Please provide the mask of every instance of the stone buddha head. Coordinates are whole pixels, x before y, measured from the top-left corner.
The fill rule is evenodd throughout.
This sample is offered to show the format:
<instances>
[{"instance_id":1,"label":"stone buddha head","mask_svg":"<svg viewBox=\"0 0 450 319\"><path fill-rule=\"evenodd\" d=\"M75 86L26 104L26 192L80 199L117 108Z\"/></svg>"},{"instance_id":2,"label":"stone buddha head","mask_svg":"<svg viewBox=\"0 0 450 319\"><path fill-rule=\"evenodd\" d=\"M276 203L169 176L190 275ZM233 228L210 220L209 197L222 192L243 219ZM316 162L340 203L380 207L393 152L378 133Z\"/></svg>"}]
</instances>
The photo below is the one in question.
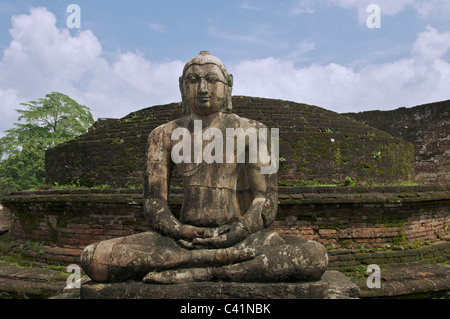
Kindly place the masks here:
<instances>
[{"instance_id":1,"label":"stone buddha head","mask_svg":"<svg viewBox=\"0 0 450 319\"><path fill-rule=\"evenodd\" d=\"M199 115L209 115L218 112L231 112L232 108L232 102L231 98L233 82L233 76L229 74L221 60L213 56L207 51L201 51L200 54L192 59L185 65L182 76L180 78L180 90L182 95L183 113L186 115L193 113Z\"/></svg>"}]
</instances>

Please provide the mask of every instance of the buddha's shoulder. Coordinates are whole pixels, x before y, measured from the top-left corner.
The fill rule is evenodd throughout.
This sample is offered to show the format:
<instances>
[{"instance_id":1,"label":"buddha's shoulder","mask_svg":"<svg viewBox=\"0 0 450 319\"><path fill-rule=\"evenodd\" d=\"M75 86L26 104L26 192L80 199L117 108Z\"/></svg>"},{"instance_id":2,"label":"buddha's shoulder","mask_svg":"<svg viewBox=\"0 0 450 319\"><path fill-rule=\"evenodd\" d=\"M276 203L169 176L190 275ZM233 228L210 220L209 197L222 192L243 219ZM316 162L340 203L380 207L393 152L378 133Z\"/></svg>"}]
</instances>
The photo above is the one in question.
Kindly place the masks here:
<instances>
[{"instance_id":1,"label":"buddha's shoulder","mask_svg":"<svg viewBox=\"0 0 450 319\"><path fill-rule=\"evenodd\" d=\"M255 120L239 116L237 114L231 113L230 116L238 125L238 127L240 127L244 129L249 128L257 128L255 129L263 128L267 128L267 126L262 123Z\"/></svg>"},{"instance_id":2,"label":"buddha's shoulder","mask_svg":"<svg viewBox=\"0 0 450 319\"><path fill-rule=\"evenodd\" d=\"M176 119L161 125L157 127L151 131L150 135L156 136L167 135L167 134L171 135L174 129L182 127L186 127L189 120L185 117L181 117L183 118Z\"/></svg>"}]
</instances>

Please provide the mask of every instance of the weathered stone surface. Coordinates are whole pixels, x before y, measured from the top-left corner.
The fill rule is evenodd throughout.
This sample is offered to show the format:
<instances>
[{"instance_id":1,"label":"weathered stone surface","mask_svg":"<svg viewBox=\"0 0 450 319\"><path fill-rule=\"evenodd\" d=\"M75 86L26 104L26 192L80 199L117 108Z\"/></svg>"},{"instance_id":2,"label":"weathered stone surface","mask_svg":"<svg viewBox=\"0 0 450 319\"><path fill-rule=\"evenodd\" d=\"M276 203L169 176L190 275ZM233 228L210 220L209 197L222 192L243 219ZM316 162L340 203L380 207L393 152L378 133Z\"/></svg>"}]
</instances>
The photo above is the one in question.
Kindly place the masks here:
<instances>
[{"instance_id":1,"label":"weathered stone surface","mask_svg":"<svg viewBox=\"0 0 450 319\"><path fill-rule=\"evenodd\" d=\"M396 298L408 296L418 298L429 298L430 294L438 292L447 292L447 298L450 290L450 268L437 265L414 265L412 262L409 266L405 263L403 267L395 267L395 265L391 265L381 270L381 287L377 288L369 289L366 284L366 278L360 280L356 280L356 284L360 287L361 293L361 298ZM447 261L448 263L448 254Z\"/></svg>"},{"instance_id":2,"label":"weathered stone surface","mask_svg":"<svg viewBox=\"0 0 450 319\"><path fill-rule=\"evenodd\" d=\"M95 243L85 248L81 256L81 265L88 276L98 282L121 282L132 279L152 284L176 284L222 280L234 282L269 282L312 281L318 280L326 269L328 262L326 249L318 242L287 235L280 235L267 229L276 219L278 204L277 177L278 159L278 136L269 135L266 126L256 121L240 117L232 113L232 96L233 76L227 72L222 62L207 51L203 51L187 63L180 78L180 86L184 116L156 128L148 135L143 182L143 204L144 216L153 230L145 232ZM175 169L181 177L183 184L183 201L180 216L176 218L168 204L172 173ZM214 142L204 143L214 135ZM223 140L226 135L226 148Z\"/></svg>"},{"instance_id":3,"label":"weathered stone surface","mask_svg":"<svg viewBox=\"0 0 450 319\"><path fill-rule=\"evenodd\" d=\"M390 111L372 111L356 113L349 113L344 115L355 119L363 123L382 130L396 137L399 137L413 144L415 148L415 158L416 180L419 183L425 185L450 185L450 100L440 102L417 106L412 108L401 108Z\"/></svg>"},{"instance_id":4,"label":"weathered stone surface","mask_svg":"<svg viewBox=\"0 0 450 319\"><path fill-rule=\"evenodd\" d=\"M243 96L233 96L233 110L237 115L258 121L270 128L280 128L280 158L285 159L280 164L278 179L281 184L316 183L323 183L327 184L344 181L347 176L359 181L375 182L381 184L397 183L414 180L414 150L411 144L384 132L319 107L289 101ZM145 146L148 134L157 127L178 118L182 115L181 103L154 106L132 113L121 119L100 120L91 128L90 132L74 140L57 146L46 151L46 177L48 183L70 184L76 181L86 186L109 184L120 186L141 184L144 162ZM174 184L179 185L179 175L174 174Z\"/></svg>"},{"instance_id":5,"label":"weathered stone surface","mask_svg":"<svg viewBox=\"0 0 450 319\"><path fill-rule=\"evenodd\" d=\"M331 248L340 250L347 248L359 249L364 245L382 249L414 242L435 241L449 236L446 227L450 222L448 203L450 199L450 191L442 187L421 186L395 187L281 187L277 189L282 196L279 200L277 220L271 225L271 230L304 238L326 242ZM60 190L17 192L3 199L4 205L9 207L12 213L11 237L16 240L43 242L61 247L81 248L94 242L151 230L144 218L142 204L142 189L68 189ZM183 198L182 189L173 189L173 194L169 199L169 206L178 217ZM333 236L321 237L320 229L334 229L338 232ZM321 204L311 204L310 195L320 196ZM392 198L396 198L396 207L387 206Z\"/></svg>"},{"instance_id":6,"label":"weathered stone surface","mask_svg":"<svg viewBox=\"0 0 450 319\"><path fill-rule=\"evenodd\" d=\"M60 293L66 285L65 279L61 280L57 271L39 268L20 268L13 265L9 265L4 263L0 263L0 299L17 298L45 298Z\"/></svg>"},{"instance_id":7,"label":"weathered stone surface","mask_svg":"<svg viewBox=\"0 0 450 319\"><path fill-rule=\"evenodd\" d=\"M100 283L90 282L82 285L80 293L82 299L323 299L327 297L328 293L328 283L322 280L317 282L297 283L274 283L270 284L250 283L237 283L215 282L194 283L175 285L161 285L145 284L141 282L132 281L124 283Z\"/></svg>"},{"instance_id":8,"label":"weathered stone surface","mask_svg":"<svg viewBox=\"0 0 450 319\"><path fill-rule=\"evenodd\" d=\"M329 287L328 292L328 299L355 299L360 297L360 288L356 284L351 281L342 273L338 271L329 270L324 273L321 280L327 282Z\"/></svg>"},{"instance_id":9,"label":"weathered stone surface","mask_svg":"<svg viewBox=\"0 0 450 319\"><path fill-rule=\"evenodd\" d=\"M324 273L321 280L313 282L283 283L272 283L268 284L254 283L241 283L213 282L195 283L175 285L146 285L140 282L132 281L124 283L101 283L89 282L82 285L81 290L81 299L88 299L197 299L356 299L360 297L360 288L339 271L329 270Z\"/></svg>"}]
</instances>

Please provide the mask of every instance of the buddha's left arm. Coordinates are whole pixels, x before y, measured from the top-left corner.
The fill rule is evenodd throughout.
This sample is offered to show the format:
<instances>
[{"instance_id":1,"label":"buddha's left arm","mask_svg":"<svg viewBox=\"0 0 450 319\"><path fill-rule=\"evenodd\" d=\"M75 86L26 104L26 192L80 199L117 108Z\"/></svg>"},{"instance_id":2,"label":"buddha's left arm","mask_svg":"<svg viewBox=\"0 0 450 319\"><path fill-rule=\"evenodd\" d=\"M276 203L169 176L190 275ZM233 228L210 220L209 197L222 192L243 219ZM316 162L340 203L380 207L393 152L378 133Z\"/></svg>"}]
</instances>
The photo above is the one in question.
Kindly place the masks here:
<instances>
[{"instance_id":1,"label":"buddha's left arm","mask_svg":"<svg viewBox=\"0 0 450 319\"><path fill-rule=\"evenodd\" d=\"M276 217L278 205L277 174L262 175L259 167L255 165L250 167L248 173L250 190L253 194L254 199L245 214L239 222L247 233L250 234L254 233L262 229L267 228L272 224Z\"/></svg>"},{"instance_id":2,"label":"buddha's left arm","mask_svg":"<svg viewBox=\"0 0 450 319\"><path fill-rule=\"evenodd\" d=\"M259 134L259 149L266 146L267 154L267 158L262 159L258 153L257 163L251 163L247 162L246 167L246 172L248 187L254 199L242 218L231 227L229 236L232 237L234 232L237 240L242 240L254 233L268 227L272 224L276 217L278 205L278 195L277 174L274 168L278 167L278 140L273 140L260 131ZM267 129L262 124L259 128ZM247 149L248 155L251 152ZM275 141L277 144L272 145ZM267 172L272 174L265 174Z\"/></svg>"}]
</instances>

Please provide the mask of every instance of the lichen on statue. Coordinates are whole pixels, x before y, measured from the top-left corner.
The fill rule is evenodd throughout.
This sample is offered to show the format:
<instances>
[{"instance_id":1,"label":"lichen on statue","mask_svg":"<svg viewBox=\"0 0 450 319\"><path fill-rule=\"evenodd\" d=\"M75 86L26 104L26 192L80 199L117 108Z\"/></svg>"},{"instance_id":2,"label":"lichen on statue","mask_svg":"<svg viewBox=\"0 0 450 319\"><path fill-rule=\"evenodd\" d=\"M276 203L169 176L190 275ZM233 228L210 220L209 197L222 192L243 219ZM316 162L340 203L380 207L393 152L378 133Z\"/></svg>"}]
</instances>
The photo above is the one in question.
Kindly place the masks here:
<instances>
[{"instance_id":1,"label":"lichen on statue","mask_svg":"<svg viewBox=\"0 0 450 319\"><path fill-rule=\"evenodd\" d=\"M205 50L188 62L184 68L180 83L184 116L157 128L150 133L147 144L144 180L144 215L153 230L137 234L96 243L86 247L81 256L83 269L92 280L103 282L125 281L130 279L141 280L147 283L174 284L200 281L269 282L319 280L326 269L328 261L326 250L321 244L294 236L281 235L267 229L275 219L278 205L277 174L262 174L262 169L269 164L265 161L249 159L250 138L245 139L246 160L242 162L235 159L210 162L196 160L196 155L189 157L186 149L174 151L180 140L173 139L173 133L180 129L187 129L191 134L190 143L195 153L202 155L207 147L207 139L198 139L194 133L195 122L202 121L202 132L214 130L224 133L228 129L266 129L263 124L233 114L231 99L233 79L221 61ZM167 204L171 173L176 168L183 181L184 198L180 218L175 218ZM233 143L234 151L238 152L238 143Z\"/></svg>"}]
</instances>

